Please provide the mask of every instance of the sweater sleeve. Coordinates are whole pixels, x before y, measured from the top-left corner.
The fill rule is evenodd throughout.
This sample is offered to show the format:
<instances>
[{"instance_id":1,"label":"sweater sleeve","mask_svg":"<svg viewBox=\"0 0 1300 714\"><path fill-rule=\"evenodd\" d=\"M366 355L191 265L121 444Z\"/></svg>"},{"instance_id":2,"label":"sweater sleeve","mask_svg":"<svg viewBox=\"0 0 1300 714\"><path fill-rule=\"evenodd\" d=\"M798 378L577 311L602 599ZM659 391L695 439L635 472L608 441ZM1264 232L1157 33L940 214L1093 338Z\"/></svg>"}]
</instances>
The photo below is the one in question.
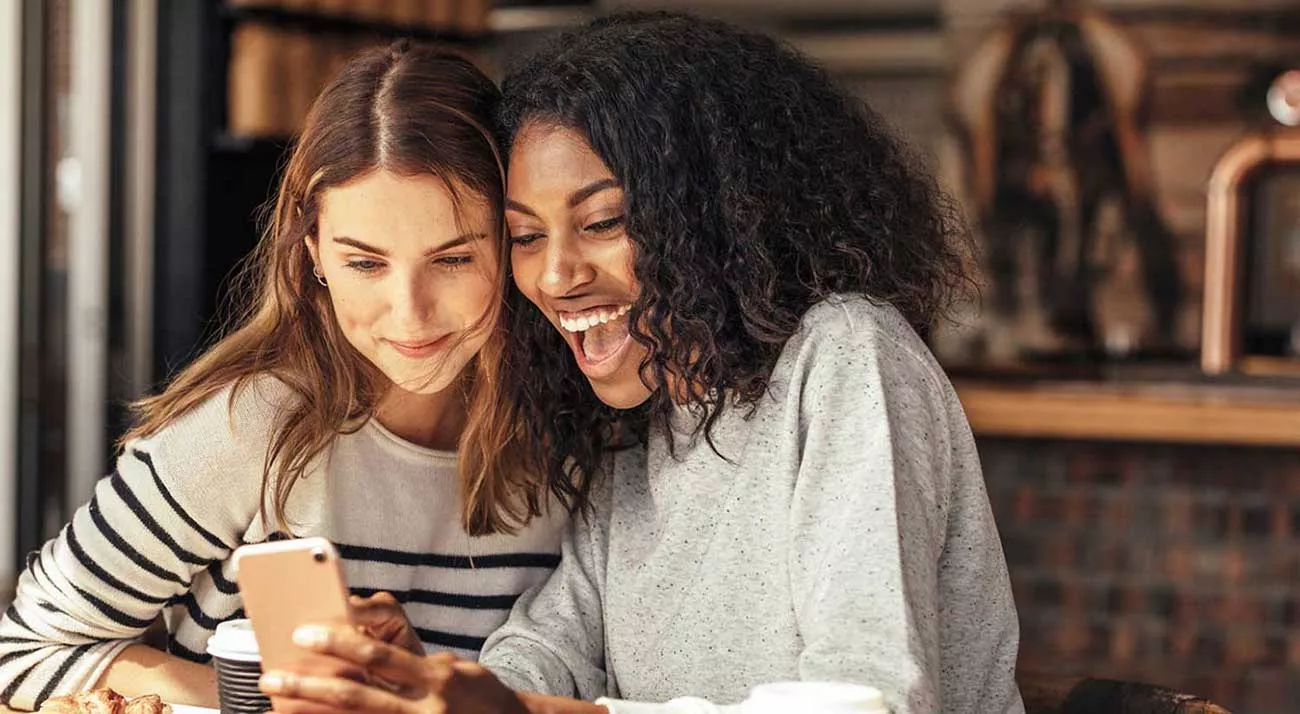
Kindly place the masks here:
<instances>
[{"instance_id":1,"label":"sweater sleeve","mask_svg":"<svg viewBox=\"0 0 1300 714\"><path fill-rule=\"evenodd\" d=\"M267 436L276 414L274 400L283 397L282 387L262 380L249 383L232 405L229 390L220 392L159 432L125 446L112 473L99 481L91 501L78 509L59 535L29 555L18 582L15 599L0 621L0 704L19 709L37 709L47 698L91 687L121 651L134 642L168 605L185 599L195 574L228 557L241 540L258 509Z\"/></svg>"},{"instance_id":2,"label":"sweater sleeve","mask_svg":"<svg viewBox=\"0 0 1300 714\"><path fill-rule=\"evenodd\" d=\"M802 354L805 358L799 377L802 453L790 508L790 576L796 619L805 644L798 661L800 679L856 682L881 689L893 714L1024 711L1014 679L1019 630L1006 565L970 429L956 393L923 342L895 311L865 310L860 305L823 305Z\"/></svg>"},{"instance_id":3,"label":"sweater sleeve","mask_svg":"<svg viewBox=\"0 0 1300 714\"><path fill-rule=\"evenodd\" d=\"M604 648L603 593L607 547L601 518L608 518L610 479L602 479L593 493L591 513L572 517L561 549L561 563L545 582L523 594L516 603L506 623L488 638L478 661L512 689L591 700L607 693Z\"/></svg>"},{"instance_id":4,"label":"sweater sleeve","mask_svg":"<svg viewBox=\"0 0 1300 714\"><path fill-rule=\"evenodd\" d=\"M802 454L789 515L791 584L796 616L805 644L799 660L800 679L856 682L881 689L894 714L941 712L938 562L945 543L951 452L947 406L940 383L926 361L877 327L844 321L829 323L816 333L815 358L805 367L801 401Z\"/></svg>"}]
</instances>

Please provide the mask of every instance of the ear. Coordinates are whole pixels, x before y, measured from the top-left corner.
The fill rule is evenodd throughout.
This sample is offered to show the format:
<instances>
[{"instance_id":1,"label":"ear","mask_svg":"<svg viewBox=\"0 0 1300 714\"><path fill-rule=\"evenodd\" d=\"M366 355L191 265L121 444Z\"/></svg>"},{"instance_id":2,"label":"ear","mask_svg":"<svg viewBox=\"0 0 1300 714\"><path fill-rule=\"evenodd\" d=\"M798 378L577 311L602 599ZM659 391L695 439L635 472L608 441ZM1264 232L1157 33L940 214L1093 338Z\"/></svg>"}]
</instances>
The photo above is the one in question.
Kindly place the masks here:
<instances>
[{"instance_id":1,"label":"ear","mask_svg":"<svg viewBox=\"0 0 1300 714\"><path fill-rule=\"evenodd\" d=\"M319 254L318 242L316 236L308 235L303 239L306 246L313 266L316 271L321 272L321 264Z\"/></svg>"}]
</instances>

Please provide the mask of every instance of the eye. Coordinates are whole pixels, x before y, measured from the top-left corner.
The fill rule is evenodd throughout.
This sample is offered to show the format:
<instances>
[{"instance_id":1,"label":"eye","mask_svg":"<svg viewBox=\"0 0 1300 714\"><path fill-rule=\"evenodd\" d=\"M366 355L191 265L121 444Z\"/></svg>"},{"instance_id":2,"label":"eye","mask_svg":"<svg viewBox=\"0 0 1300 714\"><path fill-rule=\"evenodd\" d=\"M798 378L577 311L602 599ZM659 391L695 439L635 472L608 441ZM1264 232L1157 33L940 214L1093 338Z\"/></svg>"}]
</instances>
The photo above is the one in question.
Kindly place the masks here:
<instances>
[{"instance_id":1,"label":"eye","mask_svg":"<svg viewBox=\"0 0 1300 714\"><path fill-rule=\"evenodd\" d=\"M603 233L615 229L623 223L624 217L621 215L593 223L586 226L583 230L596 233Z\"/></svg>"},{"instance_id":2,"label":"eye","mask_svg":"<svg viewBox=\"0 0 1300 714\"><path fill-rule=\"evenodd\" d=\"M539 233L533 233L509 237L512 246L525 247L534 243L543 237L543 234Z\"/></svg>"},{"instance_id":3,"label":"eye","mask_svg":"<svg viewBox=\"0 0 1300 714\"><path fill-rule=\"evenodd\" d=\"M383 267L381 262L370 259L355 259L347 262L345 266L350 269L363 273L369 273L374 272Z\"/></svg>"},{"instance_id":4,"label":"eye","mask_svg":"<svg viewBox=\"0 0 1300 714\"><path fill-rule=\"evenodd\" d=\"M473 260L473 255L455 255L453 256L445 256L435 259L435 263L453 269L461 267L470 264Z\"/></svg>"}]
</instances>

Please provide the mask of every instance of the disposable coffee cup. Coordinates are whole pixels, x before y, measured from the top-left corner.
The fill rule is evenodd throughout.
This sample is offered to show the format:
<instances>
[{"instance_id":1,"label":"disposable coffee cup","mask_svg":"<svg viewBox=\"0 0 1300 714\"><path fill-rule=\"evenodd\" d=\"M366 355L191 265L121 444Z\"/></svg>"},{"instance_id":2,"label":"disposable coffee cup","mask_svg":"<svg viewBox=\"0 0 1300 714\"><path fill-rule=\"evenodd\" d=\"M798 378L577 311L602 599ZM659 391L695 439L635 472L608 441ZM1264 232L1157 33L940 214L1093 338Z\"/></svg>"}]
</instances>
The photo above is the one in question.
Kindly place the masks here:
<instances>
[{"instance_id":1,"label":"disposable coffee cup","mask_svg":"<svg viewBox=\"0 0 1300 714\"><path fill-rule=\"evenodd\" d=\"M219 704L221 714L261 714L272 709L271 701L258 689L258 681L262 673L261 660L257 643L249 619L237 619L220 623L208 641L207 651L212 657L216 669Z\"/></svg>"},{"instance_id":2,"label":"disposable coffee cup","mask_svg":"<svg viewBox=\"0 0 1300 714\"><path fill-rule=\"evenodd\" d=\"M863 685L835 682L809 682L797 681L762 684L753 688L748 699L743 704L744 714L787 714L792 711L810 714L890 714L879 689Z\"/></svg>"}]
</instances>

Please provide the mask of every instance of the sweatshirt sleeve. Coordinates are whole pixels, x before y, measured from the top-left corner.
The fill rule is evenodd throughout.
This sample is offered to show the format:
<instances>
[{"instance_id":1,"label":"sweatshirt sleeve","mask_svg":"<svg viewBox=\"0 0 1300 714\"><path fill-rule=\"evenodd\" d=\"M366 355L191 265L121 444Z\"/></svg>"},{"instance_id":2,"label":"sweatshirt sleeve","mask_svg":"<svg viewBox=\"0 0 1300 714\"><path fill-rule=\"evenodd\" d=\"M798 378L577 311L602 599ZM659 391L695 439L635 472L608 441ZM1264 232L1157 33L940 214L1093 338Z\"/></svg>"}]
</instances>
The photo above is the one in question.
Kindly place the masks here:
<instances>
[{"instance_id":1,"label":"sweatshirt sleeve","mask_svg":"<svg viewBox=\"0 0 1300 714\"><path fill-rule=\"evenodd\" d=\"M572 516L562 545L560 564L544 583L524 593L518 600L505 624L488 638L478 661L512 689L591 700L607 693L604 649L603 592L605 581L606 544L602 518L608 518L609 479L602 479L593 493L591 513Z\"/></svg>"},{"instance_id":2,"label":"sweatshirt sleeve","mask_svg":"<svg viewBox=\"0 0 1300 714\"><path fill-rule=\"evenodd\" d=\"M951 452L946 402L935 374L922 358L874 325L843 320L824 325L816 334L815 359L805 368L801 407L803 450L789 515L791 584L796 616L805 644L799 660L800 679L857 682L881 689L893 714L920 714L941 711L938 562L945 543Z\"/></svg>"},{"instance_id":3,"label":"sweatshirt sleeve","mask_svg":"<svg viewBox=\"0 0 1300 714\"><path fill-rule=\"evenodd\" d=\"M47 698L92 687L114 658L153 623L166 606L184 600L195 574L231 556L258 510L267 436L276 413L273 403L280 391L263 381L249 383L232 406L226 389L149 438L126 444L112 473L99 481L91 501L78 509L59 535L28 556L13 602L0 619L0 704L17 709L37 709Z\"/></svg>"},{"instance_id":4,"label":"sweatshirt sleeve","mask_svg":"<svg viewBox=\"0 0 1300 714\"><path fill-rule=\"evenodd\" d=\"M805 644L797 663L801 679L861 683L881 689L893 714L925 714L941 711L1023 711L1014 678L1018 624L1000 540L987 497L974 441L957 395L920 338L898 316L828 305L818 328L811 333L799 382L802 451L789 513L791 587L798 625Z\"/></svg>"}]
</instances>

